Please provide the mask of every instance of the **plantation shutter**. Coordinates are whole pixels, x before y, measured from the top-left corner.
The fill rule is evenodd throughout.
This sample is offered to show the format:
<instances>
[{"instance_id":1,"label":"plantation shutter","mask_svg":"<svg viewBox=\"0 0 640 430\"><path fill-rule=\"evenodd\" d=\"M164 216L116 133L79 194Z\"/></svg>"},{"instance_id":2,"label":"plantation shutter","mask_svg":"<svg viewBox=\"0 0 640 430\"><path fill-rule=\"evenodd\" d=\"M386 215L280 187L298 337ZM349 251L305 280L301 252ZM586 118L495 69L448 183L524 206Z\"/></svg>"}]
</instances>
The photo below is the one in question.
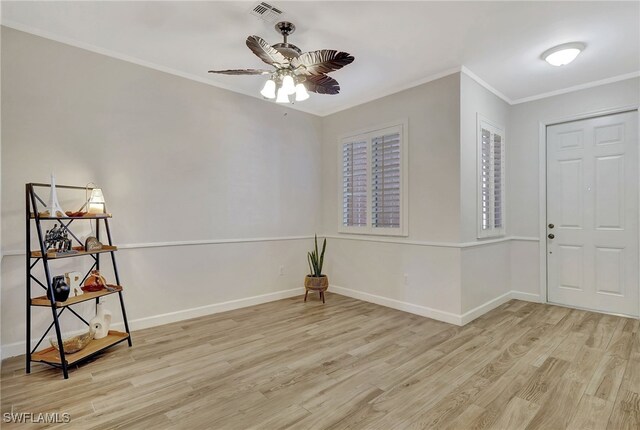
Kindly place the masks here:
<instances>
[{"instance_id":1,"label":"plantation shutter","mask_svg":"<svg viewBox=\"0 0 640 430\"><path fill-rule=\"evenodd\" d=\"M486 237L504 234L504 144L503 131L486 123L481 120L479 130L479 205L480 217L479 228L479 237Z\"/></svg>"},{"instance_id":2,"label":"plantation shutter","mask_svg":"<svg viewBox=\"0 0 640 430\"><path fill-rule=\"evenodd\" d=\"M368 155L367 153L368 143L366 139L362 139L343 143L342 161L343 167L343 217L342 222L343 226L356 227L367 227L367 197Z\"/></svg>"},{"instance_id":3,"label":"plantation shutter","mask_svg":"<svg viewBox=\"0 0 640 430\"><path fill-rule=\"evenodd\" d=\"M372 142L371 180L372 184L372 226L376 228L400 228L401 194L402 177L401 172L401 138L399 130L391 133L373 137Z\"/></svg>"},{"instance_id":4,"label":"plantation shutter","mask_svg":"<svg viewBox=\"0 0 640 430\"><path fill-rule=\"evenodd\" d=\"M481 175L480 179L481 183L481 204L482 230L487 230L491 228L491 139L490 132L483 128L481 132Z\"/></svg>"},{"instance_id":5,"label":"plantation shutter","mask_svg":"<svg viewBox=\"0 0 640 430\"><path fill-rule=\"evenodd\" d=\"M501 136L497 134L493 134L493 228L497 229L501 229L503 225L503 208L502 204L503 196L503 173L502 150L502 140Z\"/></svg>"}]
</instances>

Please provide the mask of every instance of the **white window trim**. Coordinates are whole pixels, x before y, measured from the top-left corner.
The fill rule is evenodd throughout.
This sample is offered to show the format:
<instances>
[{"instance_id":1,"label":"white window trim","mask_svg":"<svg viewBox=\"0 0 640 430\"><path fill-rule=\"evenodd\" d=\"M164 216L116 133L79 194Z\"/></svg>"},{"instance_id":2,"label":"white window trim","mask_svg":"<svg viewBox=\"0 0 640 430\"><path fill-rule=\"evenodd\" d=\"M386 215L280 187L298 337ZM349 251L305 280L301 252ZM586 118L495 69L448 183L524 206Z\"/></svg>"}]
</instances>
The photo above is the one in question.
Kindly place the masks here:
<instances>
[{"instance_id":1,"label":"white window trim","mask_svg":"<svg viewBox=\"0 0 640 430\"><path fill-rule=\"evenodd\" d=\"M343 226L343 205L338 203L338 232L345 234L355 234L385 236L408 236L408 198L409 192L408 169L408 118L399 120L390 122L359 130L339 136L338 141L338 193L339 201L343 202L343 144L345 140L365 137L368 139L367 154L368 161L367 166L367 227L361 227ZM371 161L372 153L371 138L379 135L380 130L399 126L400 130L401 152L401 177L400 208L401 212L399 228L372 227L372 210Z\"/></svg>"},{"instance_id":2,"label":"white window trim","mask_svg":"<svg viewBox=\"0 0 640 430\"><path fill-rule=\"evenodd\" d=\"M481 239L505 236L506 232L506 140L505 127L497 124L478 113L477 114L477 132L476 136L477 156L477 168L476 172L477 190L477 237ZM501 188L502 214L502 227L498 228L482 229L482 183L481 179L482 163L482 128L489 130L493 134L498 134L502 137L501 154L502 184Z\"/></svg>"}]
</instances>

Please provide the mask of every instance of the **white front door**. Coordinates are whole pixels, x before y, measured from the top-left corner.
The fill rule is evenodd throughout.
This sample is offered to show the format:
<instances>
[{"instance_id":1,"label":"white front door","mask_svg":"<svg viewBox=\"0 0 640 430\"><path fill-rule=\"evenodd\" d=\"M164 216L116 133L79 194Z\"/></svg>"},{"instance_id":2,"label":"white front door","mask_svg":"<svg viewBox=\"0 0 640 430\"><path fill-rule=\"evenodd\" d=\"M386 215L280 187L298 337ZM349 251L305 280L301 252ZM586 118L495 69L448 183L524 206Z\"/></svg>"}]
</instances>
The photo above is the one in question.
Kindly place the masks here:
<instances>
[{"instance_id":1,"label":"white front door","mask_svg":"<svg viewBox=\"0 0 640 430\"><path fill-rule=\"evenodd\" d=\"M629 112L554 125L547 127L547 256L548 302L613 313L638 316L640 304L639 293L639 266L638 244L639 240L638 111Z\"/></svg>"}]
</instances>

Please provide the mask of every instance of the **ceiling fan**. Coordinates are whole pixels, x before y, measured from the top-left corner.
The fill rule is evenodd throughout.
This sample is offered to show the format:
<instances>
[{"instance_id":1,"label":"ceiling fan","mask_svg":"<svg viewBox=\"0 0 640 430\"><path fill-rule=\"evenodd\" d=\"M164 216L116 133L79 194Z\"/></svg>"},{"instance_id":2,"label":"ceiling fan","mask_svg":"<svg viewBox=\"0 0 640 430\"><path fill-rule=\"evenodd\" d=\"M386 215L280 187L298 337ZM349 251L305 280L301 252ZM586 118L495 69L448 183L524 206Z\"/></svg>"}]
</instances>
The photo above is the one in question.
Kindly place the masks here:
<instances>
[{"instance_id":1,"label":"ceiling fan","mask_svg":"<svg viewBox=\"0 0 640 430\"><path fill-rule=\"evenodd\" d=\"M279 103L290 103L290 96L295 95L295 101L302 101L309 98L308 91L320 94L338 94L340 90L338 82L326 74L344 67L353 62L354 57L347 53L325 49L303 53L297 46L288 43L287 39L295 30L295 25L289 22L279 22L274 28L283 36L284 41L271 46L263 39L255 35L247 37L246 44L253 53L266 63L274 67L275 70L255 69L212 70L208 72L229 75L270 75L270 79L265 84L260 93L266 98L275 99Z\"/></svg>"}]
</instances>

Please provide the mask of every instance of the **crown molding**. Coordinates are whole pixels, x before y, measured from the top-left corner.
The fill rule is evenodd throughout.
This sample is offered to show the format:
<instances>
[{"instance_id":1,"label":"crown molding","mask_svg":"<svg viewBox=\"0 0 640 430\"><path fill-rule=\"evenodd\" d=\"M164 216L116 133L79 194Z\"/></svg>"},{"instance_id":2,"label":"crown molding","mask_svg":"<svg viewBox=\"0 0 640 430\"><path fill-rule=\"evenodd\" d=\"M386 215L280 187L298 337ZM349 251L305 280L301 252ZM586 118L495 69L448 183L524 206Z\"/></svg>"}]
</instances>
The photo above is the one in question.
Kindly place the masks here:
<instances>
[{"instance_id":1,"label":"crown molding","mask_svg":"<svg viewBox=\"0 0 640 430\"><path fill-rule=\"evenodd\" d=\"M480 85L507 103L507 104L511 105L513 104L512 100L489 84L474 73L469 69L463 65L461 68L461 72L463 73Z\"/></svg>"},{"instance_id":2,"label":"crown molding","mask_svg":"<svg viewBox=\"0 0 640 430\"><path fill-rule=\"evenodd\" d=\"M577 85L536 95L513 100L511 104L514 105L538 100L564 94L581 90L595 87L617 82L634 78L640 77L640 71L636 71L630 73L619 75L612 77Z\"/></svg>"},{"instance_id":3,"label":"crown molding","mask_svg":"<svg viewBox=\"0 0 640 430\"><path fill-rule=\"evenodd\" d=\"M510 105L515 105L603 85L634 78L640 77L640 71L633 72L535 95L517 99L511 99L503 93L492 86L465 66L461 65L425 77L407 84L394 87L377 95L369 97L363 97L335 109L320 111L307 109L300 105L277 105L281 108L294 110L320 117L324 117L376 100L419 86L456 73L463 73L490 92ZM0 25L13 29L95 53L194 81L207 85L253 98L269 104L274 104L251 92L239 90L223 84L209 80L201 76L181 71L144 60L119 52L103 48L36 28L0 17Z\"/></svg>"},{"instance_id":4,"label":"crown molding","mask_svg":"<svg viewBox=\"0 0 640 430\"><path fill-rule=\"evenodd\" d=\"M416 87L435 80L461 72L462 67L455 67L425 77L407 84L394 87L377 95L369 97L362 97L356 101L332 110L324 111L320 116L324 117L330 115L367 103Z\"/></svg>"},{"instance_id":5,"label":"crown molding","mask_svg":"<svg viewBox=\"0 0 640 430\"><path fill-rule=\"evenodd\" d=\"M31 27L26 25L2 18L1 25L15 30L27 33L67 45L137 65L214 87L253 98L260 101L274 105L273 102L265 100L260 96L252 92L244 91L233 88L191 73L184 72L168 67L144 60L119 52L107 49L66 37ZM279 103L276 107L283 108L287 108L318 116L318 113L294 104L284 105Z\"/></svg>"}]
</instances>

